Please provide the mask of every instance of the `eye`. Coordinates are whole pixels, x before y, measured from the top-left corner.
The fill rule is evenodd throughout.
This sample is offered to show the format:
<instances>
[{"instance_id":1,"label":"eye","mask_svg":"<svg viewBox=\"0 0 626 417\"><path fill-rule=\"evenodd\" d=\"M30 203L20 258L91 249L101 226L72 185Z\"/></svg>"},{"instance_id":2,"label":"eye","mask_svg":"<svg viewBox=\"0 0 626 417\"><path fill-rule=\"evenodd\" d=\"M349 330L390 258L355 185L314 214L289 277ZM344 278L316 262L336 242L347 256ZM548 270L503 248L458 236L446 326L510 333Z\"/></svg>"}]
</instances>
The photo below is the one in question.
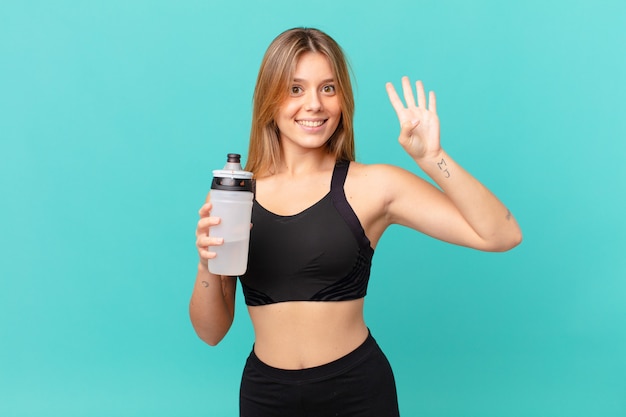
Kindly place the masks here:
<instances>
[{"instance_id":1,"label":"eye","mask_svg":"<svg viewBox=\"0 0 626 417\"><path fill-rule=\"evenodd\" d=\"M336 90L335 86L331 84L327 84L329 85L324 85L322 88L322 92L326 94L335 94Z\"/></svg>"},{"instance_id":2,"label":"eye","mask_svg":"<svg viewBox=\"0 0 626 417\"><path fill-rule=\"evenodd\" d=\"M296 96L302 94L303 90L300 86L294 85L290 87L290 93L292 96Z\"/></svg>"}]
</instances>

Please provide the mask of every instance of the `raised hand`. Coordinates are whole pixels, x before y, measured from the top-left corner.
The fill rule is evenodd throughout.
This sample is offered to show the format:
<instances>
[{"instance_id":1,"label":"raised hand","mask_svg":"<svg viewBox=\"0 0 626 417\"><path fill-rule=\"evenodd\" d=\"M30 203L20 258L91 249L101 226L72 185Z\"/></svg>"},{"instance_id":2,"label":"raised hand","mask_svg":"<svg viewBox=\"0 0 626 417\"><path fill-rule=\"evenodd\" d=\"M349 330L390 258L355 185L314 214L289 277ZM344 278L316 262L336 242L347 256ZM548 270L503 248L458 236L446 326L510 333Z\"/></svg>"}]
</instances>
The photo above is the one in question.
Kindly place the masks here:
<instances>
[{"instance_id":1,"label":"raised hand","mask_svg":"<svg viewBox=\"0 0 626 417\"><path fill-rule=\"evenodd\" d=\"M391 103L398 117L401 127L401 131L398 140L401 145L413 158L418 159L426 157L437 157L441 150L440 141L440 125L436 110L436 98L434 92L430 91L427 105L424 87L421 81L416 81L417 103L415 100L410 80L406 76L402 78L403 93L406 106L399 97L394 87L390 82L386 83L386 89Z\"/></svg>"}]
</instances>

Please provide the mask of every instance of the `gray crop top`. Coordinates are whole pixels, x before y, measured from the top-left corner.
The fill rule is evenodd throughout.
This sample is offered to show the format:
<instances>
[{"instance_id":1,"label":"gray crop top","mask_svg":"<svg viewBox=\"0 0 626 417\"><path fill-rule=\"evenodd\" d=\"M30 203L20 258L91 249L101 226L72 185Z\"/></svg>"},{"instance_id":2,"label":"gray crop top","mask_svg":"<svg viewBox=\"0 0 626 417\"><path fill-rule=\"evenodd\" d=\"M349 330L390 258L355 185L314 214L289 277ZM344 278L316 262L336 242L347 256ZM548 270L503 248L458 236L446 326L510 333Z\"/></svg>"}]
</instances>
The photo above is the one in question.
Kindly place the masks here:
<instances>
[{"instance_id":1,"label":"gray crop top","mask_svg":"<svg viewBox=\"0 0 626 417\"><path fill-rule=\"evenodd\" d=\"M277 215L265 209L254 200L253 206L249 256L247 272L240 277L247 306L256 306L289 301L337 301L358 299L366 295L374 251L356 215L347 201L343 187L349 167L349 161L339 161L333 171L330 192L312 206L297 214L289 216Z\"/></svg>"}]
</instances>

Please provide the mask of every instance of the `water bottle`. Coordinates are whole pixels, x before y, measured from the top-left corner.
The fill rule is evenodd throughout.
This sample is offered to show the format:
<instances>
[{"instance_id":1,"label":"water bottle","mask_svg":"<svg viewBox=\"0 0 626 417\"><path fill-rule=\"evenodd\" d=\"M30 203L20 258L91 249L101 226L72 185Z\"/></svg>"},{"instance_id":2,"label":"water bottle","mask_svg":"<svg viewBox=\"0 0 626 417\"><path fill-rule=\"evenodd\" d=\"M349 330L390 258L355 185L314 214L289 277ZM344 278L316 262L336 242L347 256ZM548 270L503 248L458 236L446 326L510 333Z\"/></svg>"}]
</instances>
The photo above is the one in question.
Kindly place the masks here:
<instances>
[{"instance_id":1,"label":"water bottle","mask_svg":"<svg viewBox=\"0 0 626 417\"><path fill-rule=\"evenodd\" d=\"M227 157L227 162L222 170L214 170L210 196L210 200L213 206L211 216L222 218L219 224L210 228L209 235L213 237L220 237L224 239L223 245L213 246L209 249L216 253L216 257L208 261L209 271L214 274L232 276L239 276L244 274L247 267L253 195L253 173L242 170L239 154L229 153Z\"/></svg>"}]
</instances>

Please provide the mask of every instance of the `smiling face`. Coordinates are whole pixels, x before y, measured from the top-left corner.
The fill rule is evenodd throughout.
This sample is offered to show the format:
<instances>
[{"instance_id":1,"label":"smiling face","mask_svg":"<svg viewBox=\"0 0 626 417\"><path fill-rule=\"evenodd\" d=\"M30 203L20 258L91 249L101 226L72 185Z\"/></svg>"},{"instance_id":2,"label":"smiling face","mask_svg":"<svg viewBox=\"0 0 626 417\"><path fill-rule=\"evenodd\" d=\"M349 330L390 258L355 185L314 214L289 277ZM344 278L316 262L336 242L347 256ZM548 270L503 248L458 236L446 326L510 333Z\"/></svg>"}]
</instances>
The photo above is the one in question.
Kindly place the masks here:
<instances>
[{"instance_id":1,"label":"smiling face","mask_svg":"<svg viewBox=\"0 0 626 417\"><path fill-rule=\"evenodd\" d=\"M281 104L275 117L275 122L278 127L282 146L309 149L321 148L328 140L336 130L341 118L341 108L334 74L326 56L319 53L308 52L301 55L297 62L293 77L289 87L289 94Z\"/></svg>"}]
</instances>

